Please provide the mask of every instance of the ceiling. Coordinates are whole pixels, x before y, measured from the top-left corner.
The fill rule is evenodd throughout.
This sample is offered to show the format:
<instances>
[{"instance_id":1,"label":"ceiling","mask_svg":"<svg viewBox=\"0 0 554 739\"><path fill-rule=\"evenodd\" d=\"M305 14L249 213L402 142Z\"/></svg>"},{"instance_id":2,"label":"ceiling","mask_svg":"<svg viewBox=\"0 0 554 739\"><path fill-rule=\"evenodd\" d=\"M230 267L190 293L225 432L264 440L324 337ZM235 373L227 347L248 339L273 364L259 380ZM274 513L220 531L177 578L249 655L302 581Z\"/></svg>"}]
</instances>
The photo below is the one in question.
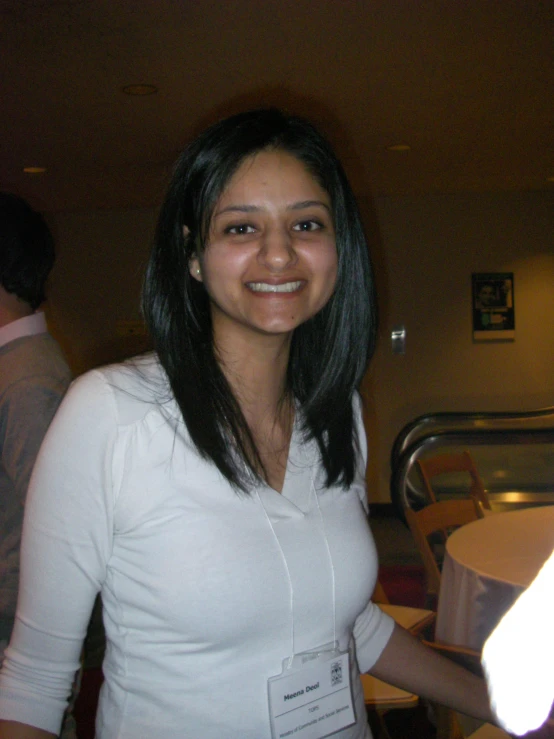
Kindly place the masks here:
<instances>
[{"instance_id":1,"label":"ceiling","mask_svg":"<svg viewBox=\"0 0 554 739\"><path fill-rule=\"evenodd\" d=\"M44 211L151 206L160 202L174 157L199 127L231 111L274 103L310 117L330 136L343 160L357 193L363 196L554 189L554 129L554 0L0 0L0 188L18 192ZM137 83L156 85L158 94L134 98L121 92L124 86ZM46 166L45 174L26 175L24 166ZM390 152L388 145L409 144L409 152Z\"/></svg>"}]
</instances>

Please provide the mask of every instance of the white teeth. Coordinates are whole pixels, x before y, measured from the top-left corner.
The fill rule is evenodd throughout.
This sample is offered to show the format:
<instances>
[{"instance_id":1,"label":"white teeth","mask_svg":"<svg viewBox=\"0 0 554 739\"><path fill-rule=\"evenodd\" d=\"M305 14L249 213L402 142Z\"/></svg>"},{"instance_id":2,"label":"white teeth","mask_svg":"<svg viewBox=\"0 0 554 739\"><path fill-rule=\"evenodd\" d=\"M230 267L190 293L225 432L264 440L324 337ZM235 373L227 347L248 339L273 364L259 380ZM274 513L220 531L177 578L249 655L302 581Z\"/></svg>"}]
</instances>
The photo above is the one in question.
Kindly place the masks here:
<instances>
[{"instance_id":1,"label":"white teeth","mask_svg":"<svg viewBox=\"0 0 554 739\"><path fill-rule=\"evenodd\" d=\"M256 283L248 283L248 287L253 291L258 292L285 293L295 292L301 285L301 281L297 281L293 282L288 282L283 284L275 285L262 282Z\"/></svg>"}]
</instances>

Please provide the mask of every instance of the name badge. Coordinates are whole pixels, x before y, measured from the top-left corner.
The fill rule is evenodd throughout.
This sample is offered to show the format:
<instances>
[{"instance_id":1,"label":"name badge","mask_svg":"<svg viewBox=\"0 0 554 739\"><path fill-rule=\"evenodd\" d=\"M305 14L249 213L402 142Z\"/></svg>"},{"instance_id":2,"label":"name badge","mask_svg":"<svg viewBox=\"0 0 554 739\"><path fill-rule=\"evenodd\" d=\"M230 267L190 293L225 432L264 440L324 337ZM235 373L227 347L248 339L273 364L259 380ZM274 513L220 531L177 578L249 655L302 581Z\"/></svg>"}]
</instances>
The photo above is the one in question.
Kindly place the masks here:
<instances>
[{"instance_id":1,"label":"name badge","mask_svg":"<svg viewBox=\"0 0 554 739\"><path fill-rule=\"evenodd\" d=\"M291 660L283 660L283 674L268 679L269 705L272 735L273 739L283 739L294 736L299 739L322 739L356 723L351 687L349 653L326 647L296 655Z\"/></svg>"}]
</instances>

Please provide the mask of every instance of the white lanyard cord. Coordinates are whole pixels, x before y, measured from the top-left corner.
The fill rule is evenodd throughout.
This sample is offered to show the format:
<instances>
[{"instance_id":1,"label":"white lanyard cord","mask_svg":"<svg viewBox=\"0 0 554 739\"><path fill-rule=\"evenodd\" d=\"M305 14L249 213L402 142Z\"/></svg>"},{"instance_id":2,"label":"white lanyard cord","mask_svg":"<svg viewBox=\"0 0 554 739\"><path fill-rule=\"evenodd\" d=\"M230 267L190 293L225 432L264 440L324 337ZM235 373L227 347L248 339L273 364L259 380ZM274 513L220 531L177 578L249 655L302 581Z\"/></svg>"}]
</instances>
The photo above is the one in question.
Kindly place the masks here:
<instances>
[{"instance_id":1,"label":"white lanyard cord","mask_svg":"<svg viewBox=\"0 0 554 739\"><path fill-rule=\"evenodd\" d=\"M290 669L295 652L294 625L294 590L291 575L285 555L263 502L257 490L256 494L263 510L266 519L278 548L287 576L289 586L290 598L291 630L291 652L288 666ZM314 483L314 474L312 470L310 490L314 495L320 519L322 532L324 538L331 572L332 586L333 618L333 643L336 643L336 589L335 572L327 535L324 518L322 513Z\"/></svg>"},{"instance_id":2,"label":"white lanyard cord","mask_svg":"<svg viewBox=\"0 0 554 739\"><path fill-rule=\"evenodd\" d=\"M319 502L312 475L312 488L315 498L320 518L324 538L331 572L332 578L332 588L333 610L333 641L335 644L337 639L336 634L336 590L335 571L334 567L326 530L325 523Z\"/></svg>"},{"instance_id":3,"label":"white lanyard cord","mask_svg":"<svg viewBox=\"0 0 554 739\"><path fill-rule=\"evenodd\" d=\"M264 514L278 548L287 576L289 587L290 597L289 601L290 611L291 645L291 654L288 667L290 669L295 651L294 650L295 645L294 638L294 593L291 575L285 555L268 514L258 491L256 489L256 494L264 512Z\"/></svg>"}]
</instances>

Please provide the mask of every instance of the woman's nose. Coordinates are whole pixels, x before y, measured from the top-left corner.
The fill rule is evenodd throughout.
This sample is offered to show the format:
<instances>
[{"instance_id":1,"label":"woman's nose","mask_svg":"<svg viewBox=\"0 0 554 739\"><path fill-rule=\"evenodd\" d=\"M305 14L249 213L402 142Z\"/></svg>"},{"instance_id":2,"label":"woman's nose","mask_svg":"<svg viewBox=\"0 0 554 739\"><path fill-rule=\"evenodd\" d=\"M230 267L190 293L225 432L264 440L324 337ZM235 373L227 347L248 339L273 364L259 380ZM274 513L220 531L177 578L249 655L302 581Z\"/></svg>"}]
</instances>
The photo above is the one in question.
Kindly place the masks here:
<instances>
[{"instance_id":1,"label":"woman's nose","mask_svg":"<svg viewBox=\"0 0 554 739\"><path fill-rule=\"evenodd\" d=\"M273 228L263 235L261 246L258 257L259 261L271 270L280 271L296 263L297 257L291 236L287 229L283 228Z\"/></svg>"}]
</instances>

